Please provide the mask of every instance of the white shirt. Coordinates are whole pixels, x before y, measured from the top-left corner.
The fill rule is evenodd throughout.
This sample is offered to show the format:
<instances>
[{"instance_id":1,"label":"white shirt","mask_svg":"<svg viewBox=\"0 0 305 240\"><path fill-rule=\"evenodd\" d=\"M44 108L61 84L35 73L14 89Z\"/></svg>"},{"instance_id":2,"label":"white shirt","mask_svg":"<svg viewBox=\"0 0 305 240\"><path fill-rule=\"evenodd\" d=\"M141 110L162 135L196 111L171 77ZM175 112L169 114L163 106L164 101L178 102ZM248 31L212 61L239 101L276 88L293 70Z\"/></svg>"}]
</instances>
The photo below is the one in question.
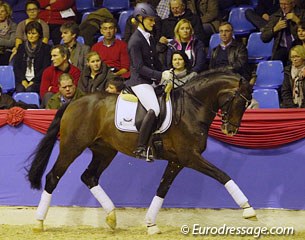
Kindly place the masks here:
<instances>
[{"instance_id":1,"label":"white shirt","mask_svg":"<svg viewBox=\"0 0 305 240\"><path fill-rule=\"evenodd\" d=\"M150 40L149 39L151 34L150 33L145 31L139 27L137 29L140 31L150 46Z\"/></svg>"}]
</instances>

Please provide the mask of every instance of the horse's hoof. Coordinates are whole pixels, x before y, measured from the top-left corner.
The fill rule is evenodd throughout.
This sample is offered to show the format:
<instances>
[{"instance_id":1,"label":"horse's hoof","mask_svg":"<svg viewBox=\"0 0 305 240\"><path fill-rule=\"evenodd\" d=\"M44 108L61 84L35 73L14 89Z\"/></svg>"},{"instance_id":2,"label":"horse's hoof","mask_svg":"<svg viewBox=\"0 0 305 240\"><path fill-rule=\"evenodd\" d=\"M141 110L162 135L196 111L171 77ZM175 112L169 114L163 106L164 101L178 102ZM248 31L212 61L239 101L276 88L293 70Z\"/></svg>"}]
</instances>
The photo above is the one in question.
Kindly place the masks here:
<instances>
[{"instance_id":1,"label":"horse's hoof","mask_svg":"<svg viewBox=\"0 0 305 240\"><path fill-rule=\"evenodd\" d=\"M245 208L243 212L243 218L251 220L257 220L256 213L254 209L252 208L254 207L247 207L249 208Z\"/></svg>"},{"instance_id":2,"label":"horse's hoof","mask_svg":"<svg viewBox=\"0 0 305 240\"><path fill-rule=\"evenodd\" d=\"M34 231L32 232L43 232L44 231L43 220L37 220L37 222L35 226L34 226L32 230Z\"/></svg>"},{"instance_id":3,"label":"horse's hoof","mask_svg":"<svg viewBox=\"0 0 305 240\"><path fill-rule=\"evenodd\" d=\"M114 230L116 227L117 222L116 221L116 217L115 210L113 210L107 215L106 220L106 222L109 227Z\"/></svg>"},{"instance_id":4,"label":"horse's hoof","mask_svg":"<svg viewBox=\"0 0 305 240\"><path fill-rule=\"evenodd\" d=\"M159 228L158 229L157 225L152 225L154 226L149 226L147 227L147 231L148 235L161 234L161 232Z\"/></svg>"}]
</instances>

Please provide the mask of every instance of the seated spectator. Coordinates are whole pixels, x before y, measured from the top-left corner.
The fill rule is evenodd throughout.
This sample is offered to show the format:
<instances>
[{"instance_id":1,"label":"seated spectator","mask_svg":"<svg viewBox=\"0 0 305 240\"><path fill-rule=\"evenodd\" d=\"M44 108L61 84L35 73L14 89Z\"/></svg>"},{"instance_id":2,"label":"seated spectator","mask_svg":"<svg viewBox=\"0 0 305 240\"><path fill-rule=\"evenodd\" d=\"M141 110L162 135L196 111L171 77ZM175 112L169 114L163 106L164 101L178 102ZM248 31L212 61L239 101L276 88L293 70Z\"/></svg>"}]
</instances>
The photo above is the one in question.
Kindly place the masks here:
<instances>
[{"instance_id":1,"label":"seated spectator","mask_svg":"<svg viewBox=\"0 0 305 240\"><path fill-rule=\"evenodd\" d=\"M281 90L282 104L282 108L305 108L305 102L304 98L305 88L305 47L298 45L293 47L290 51L290 59L292 64L289 66L285 66L284 79Z\"/></svg>"},{"instance_id":2,"label":"seated spectator","mask_svg":"<svg viewBox=\"0 0 305 240\"><path fill-rule=\"evenodd\" d=\"M224 22L220 24L219 30L221 41L219 45L212 50L209 68L211 69L220 68L226 68L230 70L243 76L245 79L250 80L251 76L250 70L248 64L248 53L246 48L244 44L238 41L233 38L233 29L232 25L228 22Z\"/></svg>"},{"instance_id":3,"label":"seated spectator","mask_svg":"<svg viewBox=\"0 0 305 240\"><path fill-rule=\"evenodd\" d=\"M167 55L167 66L172 65L171 61L172 53L177 50L184 51L190 60L191 64L192 71L199 73L204 70L206 61L206 57L204 48L204 44L198 39L194 35L194 31L190 22L186 19L181 19L176 25L174 30L175 36L173 40L169 42L168 46Z\"/></svg>"},{"instance_id":4,"label":"seated spectator","mask_svg":"<svg viewBox=\"0 0 305 240\"><path fill-rule=\"evenodd\" d=\"M46 109L58 109L64 104L77 99L85 95L82 91L77 88L73 80L72 76L68 73L64 73L60 75L58 82L59 92L55 94L49 99L47 104Z\"/></svg>"},{"instance_id":5,"label":"seated spectator","mask_svg":"<svg viewBox=\"0 0 305 240\"><path fill-rule=\"evenodd\" d=\"M113 18L113 16L109 10L105 8L101 8L97 10L90 13L86 19L86 20L81 23L79 27L80 27L80 35L84 37L85 44L91 47L93 46L93 44L97 42L97 38L96 37L100 32L100 26L102 21L106 18Z\"/></svg>"},{"instance_id":6,"label":"seated spectator","mask_svg":"<svg viewBox=\"0 0 305 240\"><path fill-rule=\"evenodd\" d=\"M302 18L303 20L305 16L305 11L295 6L294 0L280 0L280 9L270 16L270 19L266 25L260 30L262 31L261 38L263 42L270 42L274 37L274 43L272 53L272 60L281 60L285 66L287 65L288 55L290 49L292 45L292 41L297 38L297 26Z\"/></svg>"},{"instance_id":7,"label":"seated spectator","mask_svg":"<svg viewBox=\"0 0 305 240\"><path fill-rule=\"evenodd\" d=\"M109 93L117 94L121 94L120 93L124 88L125 87L124 83L124 79L120 77L116 76L114 77L109 79L106 84L106 88L105 91Z\"/></svg>"},{"instance_id":8,"label":"seated spectator","mask_svg":"<svg viewBox=\"0 0 305 240\"><path fill-rule=\"evenodd\" d=\"M30 22L35 21L39 22L41 24L43 32L42 37L42 42L46 44L48 44L49 36L49 28L48 24L44 21L38 18L39 13L40 9L40 5L38 1L36 0L28 0L25 6L25 10L28 16L28 18L18 23L17 27L16 34L15 46L14 51L18 51L17 50L20 44L26 40L27 38L25 30L26 25Z\"/></svg>"},{"instance_id":9,"label":"seated spectator","mask_svg":"<svg viewBox=\"0 0 305 240\"><path fill-rule=\"evenodd\" d=\"M80 70L73 65L69 63L70 53L68 49L63 45L54 45L51 50L51 60L53 65L46 68L43 72L40 88L40 94L42 101L42 108L46 107L46 104L50 97L59 91L58 82L59 76L63 73L69 73L72 77L76 86L78 82L80 75Z\"/></svg>"},{"instance_id":10,"label":"seated spectator","mask_svg":"<svg viewBox=\"0 0 305 240\"><path fill-rule=\"evenodd\" d=\"M0 65L7 65L9 64L9 60L12 53L12 48L14 47L15 39L15 35L17 26L18 25L11 20L12 13L12 10L10 6L5 2L0 1L0 6Z\"/></svg>"},{"instance_id":11,"label":"seated spectator","mask_svg":"<svg viewBox=\"0 0 305 240\"><path fill-rule=\"evenodd\" d=\"M204 31L205 37L205 41L204 43L207 47L209 44L209 40L212 34L218 32L220 22L219 11L219 1L217 0L188 0L188 8L195 14L200 16L201 21Z\"/></svg>"},{"instance_id":12,"label":"seated spectator","mask_svg":"<svg viewBox=\"0 0 305 240\"><path fill-rule=\"evenodd\" d=\"M190 21L194 30L194 35L199 39L204 42L207 40L207 36L204 34L203 29L201 22L200 17L192 13L191 10L187 9L185 4L183 0L170 0L170 14L168 18L162 20L161 23L161 37L159 40L160 43L167 45L170 40L174 39L174 29L178 21L184 18Z\"/></svg>"},{"instance_id":13,"label":"seated spectator","mask_svg":"<svg viewBox=\"0 0 305 240\"><path fill-rule=\"evenodd\" d=\"M82 71L84 69L86 62L86 56L90 50L90 47L81 43L77 42L77 38L79 35L79 27L75 22L71 21L72 22L67 22L62 25L60 29L63 42L65 46L69 49L70 55L70 63L71 63Z\"/></svg>"},{"instance_id":14,"label":"seated spectator","mask_svg":"<svg viewBox=\"0 0 305 240\"><path fill-rule=\"evenodd\" d=\"M182 51L173 51L170 58L171 59L170 64L171 69L166 71L168 74L172 74L173 83L174 88L178 87L183 85L192 78L197 75L197 73L191 70L191 65L187 55Z\"/></svg>"},{"instance_id":15,"label":"seated spectator","mask_svg":"<svg viewBox=\"0 0 305 240\"><path fill-rule=\"evenodd\" d=\"M245 11L245 15L248 20L259 30L265 26L269 20L271 15L276 12L279 8L279 1L277 0L259 0L258 3L257 7L254 9L248 9Z\"/></svg>"},{"instance_id":16,"label":"seated spectator","mask_svg":"<svg viewBox=\"0 0 305 240\"><path fill-rule=\"evenodd\" d=\"M39 0L40 6L41 6L41 10L39 14L39 18L46 22L49 26L50 34L50 38L52 41L54 45L60 44L61 39L61 35L60 28L63 23L70 21L75 21L76 19L76 14L77 12L76 7L75 0Z\"/></svg>"},{"instance_id":17,"label":"seated spectator","mask_svg":"<svg viewBox=\"0 0 305 240\"><path fill-rule=\"evenodd\" d=\"M86 93L90 93L98 91L103 92L101 91L105 91L106 87L107 79L110 78L114 77L114 75L109 67L102 61L100 56L97 52L93 51L92 51L88 53L87 58L87 67L82 71L80 79L78 85L79 89Z\"/></svg>"},{"instance_id":18,"label":"seated spectator","mask_svg":"<svg viewBox=\"0 0 305 240\"><path fill-rule=\"evenodd\" d=\"M114 75L121 76L125 78L130 78L129 67L130 63L129 62L129 57L127 49L127 45L124 41L114 38L117 31L117 24L115 18L110 19L104 19L101 24L100 27L101 34L104 36L103 40L97 43L92 46L92 50L98 52L103 62L113 69Z\"/></svg>"},{"instance_id":19,"label":"seated spectator","mask_svg":"<svg viewBox=\"0 0 305 240\"><path fill-rule=\"evenodd\" d=\"M31 21L25 26L25 31L27 38L19 47L16 54L14 58L14 64L13 64L15 76L16 86L16 92L35 92L39 93L42 74L45 68L51 65L50 46L42 42L43 35L43 31L42 27L40 23L36 21Z\"/></svg>"},{"instance_id":20,"label":"seated spectator","mask_svg":"<svg viewBox=\"0 0 305 240\"><path fill-rule=\"evenodd\" d=\"M293 43L294 47L296 45L302 45L305 49L305 21L303 20L302 19L298 25L297 30L297 37L298 37Z\"/></svg>"}]
</instances>

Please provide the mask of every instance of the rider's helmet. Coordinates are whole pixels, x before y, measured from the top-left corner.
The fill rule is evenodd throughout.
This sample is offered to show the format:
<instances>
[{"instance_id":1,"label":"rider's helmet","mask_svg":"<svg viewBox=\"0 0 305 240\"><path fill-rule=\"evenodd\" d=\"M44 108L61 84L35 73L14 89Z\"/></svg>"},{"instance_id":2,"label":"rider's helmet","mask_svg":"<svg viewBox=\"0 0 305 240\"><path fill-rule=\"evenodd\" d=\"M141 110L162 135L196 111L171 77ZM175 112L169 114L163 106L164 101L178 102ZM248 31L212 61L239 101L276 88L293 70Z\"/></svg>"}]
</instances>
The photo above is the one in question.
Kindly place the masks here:
<instances>
[{"instance_id":1,"label":"rider's helmet","mask_svg":"<svg viewBox=\"0 0 305 240\"><path fill-rule=\"evenodd\" d=\"M138 3L135 8L133 14L134 17L137 18L137 16L142 16L143 18L148 17L157 17L157 14L155 10L150 4L146 3Z\"/></svg>"}]
</instances>

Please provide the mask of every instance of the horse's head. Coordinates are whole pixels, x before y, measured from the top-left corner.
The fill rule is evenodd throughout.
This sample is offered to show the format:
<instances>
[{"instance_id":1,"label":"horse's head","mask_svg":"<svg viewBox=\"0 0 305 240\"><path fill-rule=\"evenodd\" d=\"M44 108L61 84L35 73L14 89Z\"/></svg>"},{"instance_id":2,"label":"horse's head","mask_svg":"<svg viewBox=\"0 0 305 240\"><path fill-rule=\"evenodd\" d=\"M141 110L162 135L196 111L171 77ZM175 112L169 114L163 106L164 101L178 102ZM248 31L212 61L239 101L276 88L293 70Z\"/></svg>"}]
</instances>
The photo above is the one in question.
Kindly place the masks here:
<instances>
[{"instance_id":1,"label":"horse's head","mask_svg":"<svg viewBox=\"0 0 305 240\"><path fill-rule=\"evenodd\" d=\"M243 114L248 106L251 102L252 97L251 92L252 94L252 87L248 81L241 79L239 82L239 86L222 92L219 98L219 104L221 112L222 113L218 114L221 118L222 123L221 128L222 132L227 135L232 136L236 134L239 128L240 124Z\"/></svg>"}]
</instances>

